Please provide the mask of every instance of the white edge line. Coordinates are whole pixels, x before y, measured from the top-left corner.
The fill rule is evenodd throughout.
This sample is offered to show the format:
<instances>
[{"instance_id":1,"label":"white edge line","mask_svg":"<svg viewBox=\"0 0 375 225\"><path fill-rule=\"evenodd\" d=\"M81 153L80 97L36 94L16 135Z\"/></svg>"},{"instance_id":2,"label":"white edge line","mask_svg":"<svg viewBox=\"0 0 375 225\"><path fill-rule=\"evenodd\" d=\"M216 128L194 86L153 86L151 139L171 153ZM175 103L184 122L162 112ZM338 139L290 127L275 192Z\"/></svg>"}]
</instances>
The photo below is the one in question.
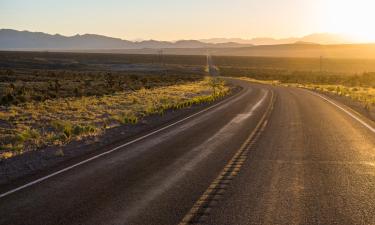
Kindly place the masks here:
<instances>
[{"instance_id":1,"label":"white edge line","mask_svg":"<svg viewBox=\"0 0 375 225\"><path fill-rule=\"evenodd\" d=\"M354 119L356 120L364 126L374 133L375 133L375 128L374 128L370 125L352 113L346 109L336 103L328 98L317 93L309 90L309 92L314 94L314 95L318 96L328 102L340 109L346 113Z\"/></svg>"},{"instance_id":2,"label":"white edge line","mask_svg":"<svg viewBox=\"0 0 375 225\"><path fill-rule=\"evenodd\" d=\"M161 128L145 135L137 138L133 140L107 151L99 154L87 159L80 162L72 165L63 169L57 171L46 176L40 178L31 182L25 184L16 188L10 190L4 193L0 194L0 199L6 196L36 184L55 176L62 173L89 162L103 156L113 152L119 149L127 146L144 139L155 134L185 121L189 119L205 112L221 104L223 104L229 101L237 95L235 94L225 101L222 101L218 103L191 115L184 118L180 120L168 125Z\"/></svg>"}]
</instances>

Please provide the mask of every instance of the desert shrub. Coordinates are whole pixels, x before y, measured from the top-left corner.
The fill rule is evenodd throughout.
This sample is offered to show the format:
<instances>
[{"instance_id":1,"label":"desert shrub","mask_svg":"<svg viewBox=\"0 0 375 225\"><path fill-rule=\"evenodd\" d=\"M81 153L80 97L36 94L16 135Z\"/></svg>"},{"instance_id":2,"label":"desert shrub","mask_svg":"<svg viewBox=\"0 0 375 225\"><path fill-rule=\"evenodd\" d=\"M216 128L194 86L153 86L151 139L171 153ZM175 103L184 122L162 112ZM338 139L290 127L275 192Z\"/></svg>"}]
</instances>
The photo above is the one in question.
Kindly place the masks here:
<instances>
[{"instance_id":1,"label":"desert shrub","mask_svg":"<svg viewBox=\"0 0 375 225\"><path fill-rule=\"evenodd\" d=\"M312 84L323 84L340 85L344 85L352 87L358 86L365 87L375 87L375 73L350 74L346 74L334 72L329 72L325 71L321 72L317 71L301 71L289 70L270 68L238 68L226 67L221 69L221 74L225 76L238 76L242 77L244 76L255 79L260 80L264 80L269 81L276 80L282 83L289 83Z\"/></svg>"},{"instance_id":2,"label":"desert shrub","mask_svg":"<svg viewBox=\"0 0 375 225\"><path fill-rule=\"evenodd\" d=\"M134 115L123 113L119 115L116 115L112 116L112 119L117 121L122 124L134 124L138 123L138 117Z\"/></svg>"},{"instance_id":3,"label":"desert shrub","mask_svg":"<svg viewBox=\"0 0 375 225\"><path fill-rule=\"evenodd\" d=\"M9 105L14 104L16 99L12 94L9 93L1 97L1 104L4 105Z\"/></svg>"},{"instance_id":4,"label":"desert shrub","mask_svg":"<svg viewBox=\"0 0 375 225\"><path fill-rule=\"evenodd\" d=\"M199 75L185 75L182 73L177 75L173 74L169 75L151 74L132 74L121 72L93 72L71 71L32 70L28 72L15 70L13 75L7 77L4 81L7 83L2 84L0 79L0 87L3 86L0 90L0 105L14 105L31 101L41 102L49 99L70 97L93 96L100 96L113 94L117 92L128 91L136 91L143 88L149 89L202 80L204 78Z\"/></svg>"},{"instance_id":5,"label":"desert shrub","mask_svg":"<svg viewBox=\"0 0 375 225\"><path fill-rule=\"evenodd\" d=\"M31 129L29 128L19 133L16 137L17 141L15 142L19 143L23 143L25 142L33 139L34 140L38 139L40 137L40 133L35 129Z\"/></svg>"},{"instance_id":6,"label":"desert shrub","mask_svg":"<svg viewBox=\"0 0 375 225\"><path fill-rule=\"evenodd\" d=\"M56 120L51 122L51 126L55 129L55 131L65 136L65 138L60 136L61 138L66 139L64 138L68 139L72 137L73 131L73 126L71 122L67 121L60 120Z\"/></svg>"},{"instance_id":7,"label":"desert shrub","mask_svg":"<svg viewBox=\"0 0 375 225\"><path fill-rule=\"evenodd\" d=\"M220 79L222 78L214 77L206 77L205 80L207 83L212 89L213 95L216 96L218 92L219 94L221 89L224 85L224 80Z\"/></svg>"},{"instance_id":8,"label":"desert shrub","mask_svg":"<svg viewBox=\"0 0 375 225\"><path fill-rule=\"evenodd\" d=\"M140 89L133 91L123 91L103 96L89 96L49 99L45 102L26 102L20 105L14 105L7 107L0 107L0 120L9 121L10 127L0 131L0 145L3 147L0 150L0 158L3 158L2 153L7 152L11 152L15 155L22 153L22 151L28 151L37 149L43 146L53 146L63 145L73 140L77 140L84 136L101 134L105 129L122 124L136 124L145 116L153 114L162 114L167 110L179 109L206 102L210 102L222 96L229 91L229 87L217 87L214 96L213 89L204 81L199 81L148 89ZM12 138L6 138L6 132L18 134ZM23 128L26 126L31 128L28 130ZM70 84L63 85L64 89Z\"/></svg>"},{"instance_id":9,"label":"desert shrub","mask_svg":"<svg viewBox=\"0 0 375 225\"><path fill-rule=\"evenodd\" d=\"M96 131L96 127L95 127L91 125L74 125L72 129L72 133L74 136L78 136L86 134L93 133Z\"/></svg>"}]
</instances>

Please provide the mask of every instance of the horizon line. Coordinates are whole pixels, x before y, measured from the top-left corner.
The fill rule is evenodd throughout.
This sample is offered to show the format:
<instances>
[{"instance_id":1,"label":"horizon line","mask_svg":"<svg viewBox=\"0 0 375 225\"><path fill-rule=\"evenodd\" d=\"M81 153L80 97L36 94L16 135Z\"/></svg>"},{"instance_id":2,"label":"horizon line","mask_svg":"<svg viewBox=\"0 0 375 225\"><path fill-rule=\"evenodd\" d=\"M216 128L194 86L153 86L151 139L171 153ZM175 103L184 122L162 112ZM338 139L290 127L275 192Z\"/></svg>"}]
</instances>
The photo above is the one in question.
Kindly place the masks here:
<instances>
[{"instance_id":1,"label":"horizon line","mask_svg":"<svg viewBox=\"0 0 375 225\"><path fill-rule=\"evenodd\" d=\"M220 37L216 36L203 38L186 38L171 40L165 40L150 38L132 38L126 39L128 38L117 37L109 35L96 33L79 33L70 35L61 33L50 33L43 31L36 31L24 29L20 30L13 28L0 28L0 30L9 30L21 32L40 33L55 36L60 35L58 36L69 37L81 36L90 35L94 35L117 39L134 42L150 41L169 42L174 43L180 41L201 41L215 39L239 39L245 41L253 41L257 39L271 39L275 41L280 41L290 39L299 39L313 35L337 35L348 39L348 42L343 42L346 44L360 44L373 43L369 42L356 40L348 35L340 33L328 32L315 32L299 36L280 37L266 36L256 36L247 38L243 37ZM220 43L228 43L226 42L217 42Z\"/></svg>"}]
</instances>

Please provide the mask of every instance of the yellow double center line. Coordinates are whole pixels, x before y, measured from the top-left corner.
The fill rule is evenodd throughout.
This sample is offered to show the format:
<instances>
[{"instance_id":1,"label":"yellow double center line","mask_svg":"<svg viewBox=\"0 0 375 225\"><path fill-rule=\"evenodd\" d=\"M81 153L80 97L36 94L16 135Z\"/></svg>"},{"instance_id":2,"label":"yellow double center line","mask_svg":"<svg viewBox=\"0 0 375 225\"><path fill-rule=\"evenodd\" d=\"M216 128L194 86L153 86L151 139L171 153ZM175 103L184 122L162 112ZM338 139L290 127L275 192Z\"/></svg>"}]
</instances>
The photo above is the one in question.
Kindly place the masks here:
<instances>
[{"instance_id":1,"label":"yellow double center line","mask_svg":"<svg viewBox=\"0 0 375 225\"><path fill-rule=\"evenodd\" d=\"M275 92L271 91L271 99L266 111L253 131L241 146L240 148L219 174L212 182L206 190L195 203L188 213L187 213L179 224L179 225L183 225L198 224L202 223L209 214L212 208L216 205L228 186L234 178L236 176L237 176L240 170L247 158L249 152L255 144L260 135L263 131L268 123L268 119L273 109L275 100L274 93Z\"/></svg>"}]
</instances>

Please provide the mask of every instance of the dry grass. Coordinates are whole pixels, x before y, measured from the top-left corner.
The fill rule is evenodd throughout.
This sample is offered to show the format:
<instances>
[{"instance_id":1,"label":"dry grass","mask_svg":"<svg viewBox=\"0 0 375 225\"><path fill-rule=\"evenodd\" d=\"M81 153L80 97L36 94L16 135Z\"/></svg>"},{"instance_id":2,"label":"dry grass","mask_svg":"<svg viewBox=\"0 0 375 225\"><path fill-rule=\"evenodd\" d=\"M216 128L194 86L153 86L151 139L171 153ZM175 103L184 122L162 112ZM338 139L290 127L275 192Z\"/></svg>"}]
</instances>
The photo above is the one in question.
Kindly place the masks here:
<instances>
[{"instance_id":1,"label":"dry grass","mask_svg":"<svg viewBox=\"0 0 375 225\"><path fill-rule=\"evenodd\" d=\"M355 101L358 101L362 103L367 107L371 105L375 105L375 88L369 87L350 87L342 85L326 85L322 84L318 85L312 84L287 84L285 85L298 87L305 88L318 91L325 92L337 95L342 96L348 97Z\"/></svg>"},{"instance_id":2,"label":"dry grass","mask_svg":"<svg viewBox=\"0 0 375 225\"><path fill-rule=\"evenodd\" d=\"M112 94L116 92L129 91L135 91L144 88L149 88L162 87L177 84L182 84L187 82L200 81L203 77L198 74L185 75L183 70L179 73L166 75L158 74L136 74L124 72L107 72L93 71L89 72L85 71L33 70L29 69L17 70L0 70L0 105L15 105L25 103L31 101L37 101L37 102L59 98L90 96L100 96Z\"/></svg>"},{"instance_id":3,"label":"dry grass","mask_svg":"<svg viewBox=\"0 0 375 225\"><path fill-rule=\"evenodd\" d=\"M145 116L152 114L162 114L169 109L177 109L190 106L196 104L213 101L217 98L229 93L229 88L222 82L214 82L210 79L204 79L206 80L176 85L131 91L117 92L113 94L101 96L94 96L72 97L47 100L42 102L35 101L22 104L5 107L0 108L0 158L8 158L25 152L34 150L53 145L63 145L73 140L81 139L86 136L99 135L106 129L124 124L131 124L136 123Z\"/></svg>"},{"instance_id":4,"label":"dry grass","mask_svg":"<svg viewBox=\"0 0 375 225\"><path fill-rule=\"evenodd\" d=\"M350 98L355 101L362 103L366 110L370 110L370 106L375 106L375 88L371 87L351 86L340 85L322 84L312 84L282 83L277 80L268 80L266 81L262 80L258 80L246 77L241 77L240 79L249 81L254 82L266 84L279 85L297 87L304 88L317 91L329 93Z\"/></svg>"}]
</instances>

